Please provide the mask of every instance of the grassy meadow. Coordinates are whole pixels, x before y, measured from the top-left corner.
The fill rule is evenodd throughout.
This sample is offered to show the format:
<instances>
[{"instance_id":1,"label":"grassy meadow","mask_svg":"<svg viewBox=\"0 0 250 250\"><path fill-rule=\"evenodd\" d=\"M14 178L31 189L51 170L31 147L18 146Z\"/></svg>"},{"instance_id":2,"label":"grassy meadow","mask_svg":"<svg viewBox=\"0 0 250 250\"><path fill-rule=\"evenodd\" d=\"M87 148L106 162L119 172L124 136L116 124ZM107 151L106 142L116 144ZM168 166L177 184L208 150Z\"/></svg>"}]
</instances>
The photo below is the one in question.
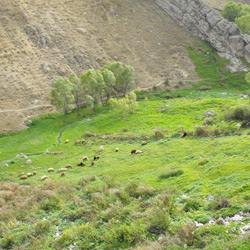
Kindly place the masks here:
<instances>
[{"instance_id":1,"label":"grassy meadow","mask_svg":"<svg viewBox=\"0 0 250 250\"><path fill-rule=\"evenodd\" d=\"M243 73L230 73L225 70L226 61L221 59L208 45L204 44L188 49L188 53L196 66L201 82L188 89L164 92L141 92L137 94L138 104L137 112L122 118L118 112L109 107L99 108L93 113L83 108L79 117L75 111L68 114L66 123L63 123L61 114L51 114L33 120L33 124L27 131L0 136L0 249L199 249L250 249L250 237L248 233L243 234L240 229L249 224L250 213L250 127L238 128L242 121L225 119L225 113L237 106L249 105L248 89ZM25 180L19 180L21 171L26 174L35 170L37 174ZM65 172L63 178L58 170L69 163L74 167ZM85 167L76 167L84 155L90 158ZM222 222L231 217L241 213L242 219L238 221ZM63 132L60 144L58 138L61 131L70 124L81 120ZM33 161L30 165L25 164L28 159L15 156L22 153ZM204 115L211 110L215 112L209 121ZM91 167L92 158L97 155L101 158ZM130 154L133 149L143 151L143 154ZM84 139L85 143L76 145L74 140ZM162 136L155 136L154 128L160 131ZM102 144L105 148L102 152L96 153ZM181 138L184 131L189 135L185 138ZM48 168L54 168L55 172L48 173ZM41 182L41 177L46 175L48 179ZM147 145L141 146L143 141L147 141ZM44 153L51 146L49 153ZM87 121L83 121L88 117L92 118Z\"/></svg>"}]
</instances>

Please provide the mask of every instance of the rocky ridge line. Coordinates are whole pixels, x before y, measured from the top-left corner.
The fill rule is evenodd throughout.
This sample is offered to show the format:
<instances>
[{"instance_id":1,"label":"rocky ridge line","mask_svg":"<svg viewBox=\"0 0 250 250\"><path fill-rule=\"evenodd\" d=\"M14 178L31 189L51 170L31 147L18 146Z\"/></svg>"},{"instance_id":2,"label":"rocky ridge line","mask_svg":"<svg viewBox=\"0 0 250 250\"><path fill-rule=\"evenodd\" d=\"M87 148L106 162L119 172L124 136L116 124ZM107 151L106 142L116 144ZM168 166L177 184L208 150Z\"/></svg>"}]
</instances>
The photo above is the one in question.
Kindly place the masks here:
<instances>
[{"instance_id":1,"label":"rocky ridge line","mask_svg":"<svg viewBox=\"0 0 250 250\"><path fill-rule=\"evenodd\" d=\"M156 0L156 4L162 8L166 13L176 20L181 26L185 26L192 33L199 36L202 39L210 43L218 52L221 57L230 60L231 64L227 66L231 72L242 71L249 71L240 61L239 57L244 57L250 63L250 36L246 34L242 34L238 26L235 24L225 19L221 16L220 12L212 8L201 0Z\"/></svg>"}]
</instances>

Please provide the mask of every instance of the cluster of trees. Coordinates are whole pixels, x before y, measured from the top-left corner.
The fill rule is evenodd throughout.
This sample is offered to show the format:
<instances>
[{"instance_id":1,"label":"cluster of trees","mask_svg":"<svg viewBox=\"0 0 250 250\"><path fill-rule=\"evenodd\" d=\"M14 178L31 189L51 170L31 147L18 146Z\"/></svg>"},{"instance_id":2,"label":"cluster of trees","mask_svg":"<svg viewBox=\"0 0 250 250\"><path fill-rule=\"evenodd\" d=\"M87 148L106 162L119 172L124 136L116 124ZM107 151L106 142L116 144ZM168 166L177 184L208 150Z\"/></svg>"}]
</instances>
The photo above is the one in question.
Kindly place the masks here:
<instances>
[{"instance_id":1,"label":"cluster of trees","mask_svg":"<svg viewBox=\"0 0 250 250\"><path fill-rule=\"evenodd\" d=\"M118 115L124 118L128 116L129 113L135 113L138 107L138 105L136 101L137 97L135 92L131 92L128 96L127 94L124 98L116 99L118 98L111 98L109 101L109 105L114 108L117 112ZM139 87L136 91L140 91Z\"/></svg>"},{"instance_id":2,"label":"cluster of trees","mask_svg":"<svg viewBox=\"0 0 250 250\"><path fill-rule=\"evenodd\" d=\"M55 82L55 87L51 89L52 103L59 110L64 112L64 120L67 113L75 107L79 111L82 106L87 105L90 109L94 110L97 105L103 105L108 104L111 97L117 97L117 95L122 95L125 97L128 92L132 90L135 86L135 75L133 66L123 64L119 62L109 62L103 67L97 70L91 69L85 72L79 77L75 73L71 73L68 78L59 77Z\"/></svg>"},{"instance_id":3,"label":"cluster of trees","mask_svg":"<svg viewBox=\"0 0 250 250\"><path fill-rule=\"evenodd\" d=\"M242 32L250 35L250 6L247 4L237 3L230 1L232 2L227 3L224 8L223 13L222 12L223 17L230 21L234 22L238 25Z\"/></svg>"}]
</instances>

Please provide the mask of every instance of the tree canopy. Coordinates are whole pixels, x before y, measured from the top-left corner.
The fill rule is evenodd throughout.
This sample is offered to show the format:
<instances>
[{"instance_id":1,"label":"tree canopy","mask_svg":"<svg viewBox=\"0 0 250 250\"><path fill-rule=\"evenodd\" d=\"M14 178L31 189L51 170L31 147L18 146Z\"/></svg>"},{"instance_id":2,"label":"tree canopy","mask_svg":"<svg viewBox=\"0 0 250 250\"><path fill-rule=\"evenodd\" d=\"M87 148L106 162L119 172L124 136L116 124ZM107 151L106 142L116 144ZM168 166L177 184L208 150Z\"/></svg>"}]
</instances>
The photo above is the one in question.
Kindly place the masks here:
<instances>
[{"instance_id":1,"label":"tree canopy","mask_svg":"<svg viewBox=\"0 0 250 250\"><path fill-rule=\"evenodd\" d=\"M84 104L88 106L92 110L94 110L96 105L103 105L108 103L111 97L121 94L125 97L135 86L135 74L133 66L123 64L119 62L109 62L103 67L97 70L93 69L90 69L85 72L81 74L80 79L75 73L71 73L68 78L64 78L60 77L56 80L55 84L55 88L52 88L51 92L52 98L52 104L56 106L58 110L63 110L65 115L71 107L75 106L79 114L79 108Z\"/></svg>"}]
</instances>

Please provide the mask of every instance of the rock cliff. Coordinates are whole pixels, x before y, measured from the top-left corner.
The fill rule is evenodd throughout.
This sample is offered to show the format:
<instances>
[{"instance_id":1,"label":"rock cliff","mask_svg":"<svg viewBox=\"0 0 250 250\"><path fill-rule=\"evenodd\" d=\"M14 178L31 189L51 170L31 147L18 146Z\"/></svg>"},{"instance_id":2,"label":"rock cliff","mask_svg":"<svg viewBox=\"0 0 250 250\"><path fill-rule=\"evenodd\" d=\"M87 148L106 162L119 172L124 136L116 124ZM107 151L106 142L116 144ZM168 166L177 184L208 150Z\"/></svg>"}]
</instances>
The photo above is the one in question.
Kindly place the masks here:
<instances>
[{"instance_id":1,"label":"rock cliff","mask_svg":"<svg viewBox=\"0 0 250 250\"><path fill-rule=\"evenodd\" d=\"M227 67L231 72L240 71L247 71L246 67L240 62L239 57L245 57L248 62L250 62L250 36L241 33L237 25L223 18L220 13L201 0L156 0L156 3L169 15L176 20L177 20L180 25L187 27L190 32L197 35L211 44L218 52L221 57L228 59L232 63Z\"/></svg>"}]
</instances>

